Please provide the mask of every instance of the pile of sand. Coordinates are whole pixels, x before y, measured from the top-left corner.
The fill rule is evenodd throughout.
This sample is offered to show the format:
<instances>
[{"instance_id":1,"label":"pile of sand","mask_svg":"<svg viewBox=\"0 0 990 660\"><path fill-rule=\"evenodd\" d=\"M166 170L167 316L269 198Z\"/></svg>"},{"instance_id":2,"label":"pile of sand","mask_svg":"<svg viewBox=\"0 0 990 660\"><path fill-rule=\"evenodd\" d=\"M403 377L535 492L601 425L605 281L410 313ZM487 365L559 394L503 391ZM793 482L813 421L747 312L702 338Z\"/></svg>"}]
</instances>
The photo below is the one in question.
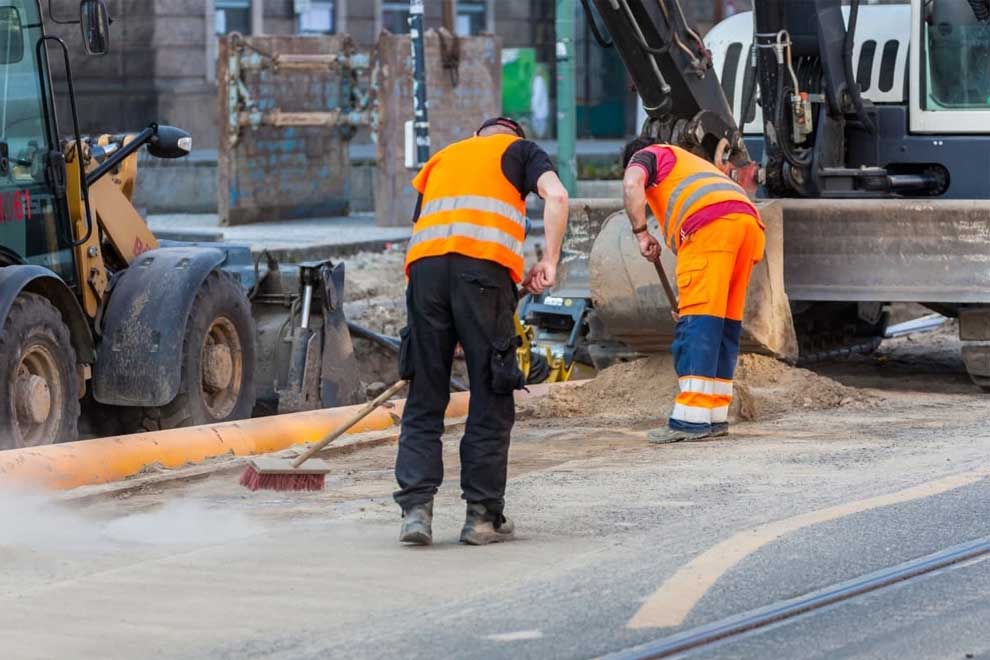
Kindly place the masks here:
<instances>
[{"instance_id":1,"label":"pile of sand","mask_svg":"<svg viewBox=\"0 0 990 660\"><path fill-rule=\"evenodd\" d=\"M547 398L527 402L523 410L533 417L612 417L627 420L655 420L669 415L678 387L671 354L664 354L610 367L585 385L553 389ZM729 415L733 421L764 419L798 409L827 409L868 402L871 398L861 392L806 370L792 367L768 357L757 355L742 355L736 375L735 398Z\"/></svg>"}]
</instances>

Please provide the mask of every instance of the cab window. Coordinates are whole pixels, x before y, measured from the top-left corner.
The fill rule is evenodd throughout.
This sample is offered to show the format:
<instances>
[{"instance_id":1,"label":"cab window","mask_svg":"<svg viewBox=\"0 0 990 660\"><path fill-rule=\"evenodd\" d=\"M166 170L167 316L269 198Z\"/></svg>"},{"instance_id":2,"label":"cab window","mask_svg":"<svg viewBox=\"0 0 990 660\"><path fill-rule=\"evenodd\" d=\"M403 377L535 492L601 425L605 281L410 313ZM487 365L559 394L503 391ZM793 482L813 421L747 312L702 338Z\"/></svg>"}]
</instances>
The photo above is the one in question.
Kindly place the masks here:
<instances>
[{"instance_id":1,"label":"cab window","mask_svg":"<svg viewBox=\"0 0 990 660\"><path fill-rule=\"evenodd\" d=\"M925 57L922 63L925 67L926 89L924 100L926 110L990 110L990 22L978 10L978 5L967 0L935 0L926 5L928 10L923 25Z\"/></svg>"}]
</instances>

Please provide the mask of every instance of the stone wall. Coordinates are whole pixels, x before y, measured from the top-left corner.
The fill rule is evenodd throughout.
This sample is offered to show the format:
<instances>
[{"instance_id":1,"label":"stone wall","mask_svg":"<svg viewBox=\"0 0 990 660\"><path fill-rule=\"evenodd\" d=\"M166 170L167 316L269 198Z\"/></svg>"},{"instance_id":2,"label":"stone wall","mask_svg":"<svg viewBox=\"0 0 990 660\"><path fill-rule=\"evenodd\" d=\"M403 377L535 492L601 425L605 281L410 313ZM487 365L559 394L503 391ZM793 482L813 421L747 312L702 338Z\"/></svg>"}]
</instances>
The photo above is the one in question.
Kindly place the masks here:
<instances>
[{"instance_id":1,"label":"stone wall","mask_svg":"<svg viewBox=\"0 0 990 660\"><path fill-rule=\"evenodd\" d=\"M433 30L426 33L426 51L430 133L433 153L453 142L469 137L485 118L499 115L501 106L501 41L493 35L461 39L461 63L458 86L454 86L448 73L442 69L439 38ZM404 161L404 124L413 119L412 86L412 72L410 64L410 42L407 36L383 35L380 40L378 56L381 62L376 180L376 213L378 225L397 226L410 222L417 196L409 183L415 173L405 168Z\"/></svg>"},{"instance_id":2,"label":"stone wall","mask_svg":"<svg viewBox=\"0 0 990 660\"><path fill-rule=\"evenodd\" d=\"M153 121L178 125L192 133L197 144L216 145L216 128L212 114L202 112L202 107L213 104L215 85L207 78L206 39L207 23L203 0L109 0L107 4L114 19L111 29L111 52L105 56L86 56L83 50L78 26L51 26L52 32L64 38L69 46L82 130L87 133L114 132L139 129ZM60 116L63 132L68 132L69 120L61 58L51 49L54 77L60 93Z\"/></svg>"}]
</instances>

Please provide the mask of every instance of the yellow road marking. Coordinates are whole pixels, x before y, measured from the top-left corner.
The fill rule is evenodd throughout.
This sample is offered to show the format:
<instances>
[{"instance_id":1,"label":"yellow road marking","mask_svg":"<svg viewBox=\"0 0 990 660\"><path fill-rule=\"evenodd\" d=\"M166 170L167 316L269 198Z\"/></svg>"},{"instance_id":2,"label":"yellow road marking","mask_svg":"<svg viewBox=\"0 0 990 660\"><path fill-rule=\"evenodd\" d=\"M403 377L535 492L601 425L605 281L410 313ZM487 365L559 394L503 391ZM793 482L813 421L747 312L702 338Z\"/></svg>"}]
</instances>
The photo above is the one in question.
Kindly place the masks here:
<instances>
[{"instance_id":1,"label":"yellow road marking","mask_svg":"<svg viewBox=\"0 0 990 660\"><path fill-rule=\"evenodd\" d=\"M929 497L975 483L990 476L986 471L958 474L888 494L843 504L803 514L740 532L711 548L680 569L651 596L646 601L627 624L630 629L671 627L681 625L691 611L714 584L727 572L752 553L787 534L806 527L835 520L861 512Z\"/></svg>"}]
</instances>

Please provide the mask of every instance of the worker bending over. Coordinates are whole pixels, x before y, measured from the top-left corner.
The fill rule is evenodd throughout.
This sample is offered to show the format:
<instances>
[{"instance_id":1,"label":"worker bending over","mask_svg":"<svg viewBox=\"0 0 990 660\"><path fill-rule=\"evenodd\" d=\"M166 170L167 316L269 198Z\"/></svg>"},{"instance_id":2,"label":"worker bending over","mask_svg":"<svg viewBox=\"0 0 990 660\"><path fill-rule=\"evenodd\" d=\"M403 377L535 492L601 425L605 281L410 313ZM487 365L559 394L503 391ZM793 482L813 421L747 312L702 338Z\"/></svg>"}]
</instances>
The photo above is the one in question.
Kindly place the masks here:
<instances>
[{"instance_id":1,"label":"worker bending over","mask_svg":"<svg viewBox=\"0 0 990 660\"><path fill-rule=\"evenodd\" d=\"M661 244L648 230L645 208L648 204L658 222L666 244L677 256L676 276L679 299L678 320L672 349L680 388L667 427L648 433L649 440L657 444L722 436L728 434L728 412L733 393L733 379L739 351L745 296L753 267L762 259L765 246L764 228L757 210L742 188L711 163L679 147L656 144L646 137L629 142L623 154L624 176L624 205L644 258L652 262L660 259Z\"/></svg>"},{"instance_id":2,"label":"worker bending over","mask_svg":"<svg viewBox=\"0 0 990 660\"><path fill-rule=\"evenodd\" d=\"M403 331L399 362L401 378L412 380L403 415L395 474L400 487L394 498L404 511L400 542L431 544L433 499L443 479L442 442L452 363L457 343L462 346L470 381L469 413L460 447L461 487L468 509L460 541L475 546L511 539L515 526L503 513L510 435L515 416L513 391L526 385L515 356L519 342L513 322L518 300L516 285L520 283L536 295L553 286L568 213L568 196L545 152L526 138L519 124L504 117L485 121L474 137L452 144L432 157L411 183L421 193L406 259L408 325ZM544 215L546 248L543 259L524 276L524 245L527 223L525 198L534 191L546 201Z\"/></svg>"}]
</instances>

